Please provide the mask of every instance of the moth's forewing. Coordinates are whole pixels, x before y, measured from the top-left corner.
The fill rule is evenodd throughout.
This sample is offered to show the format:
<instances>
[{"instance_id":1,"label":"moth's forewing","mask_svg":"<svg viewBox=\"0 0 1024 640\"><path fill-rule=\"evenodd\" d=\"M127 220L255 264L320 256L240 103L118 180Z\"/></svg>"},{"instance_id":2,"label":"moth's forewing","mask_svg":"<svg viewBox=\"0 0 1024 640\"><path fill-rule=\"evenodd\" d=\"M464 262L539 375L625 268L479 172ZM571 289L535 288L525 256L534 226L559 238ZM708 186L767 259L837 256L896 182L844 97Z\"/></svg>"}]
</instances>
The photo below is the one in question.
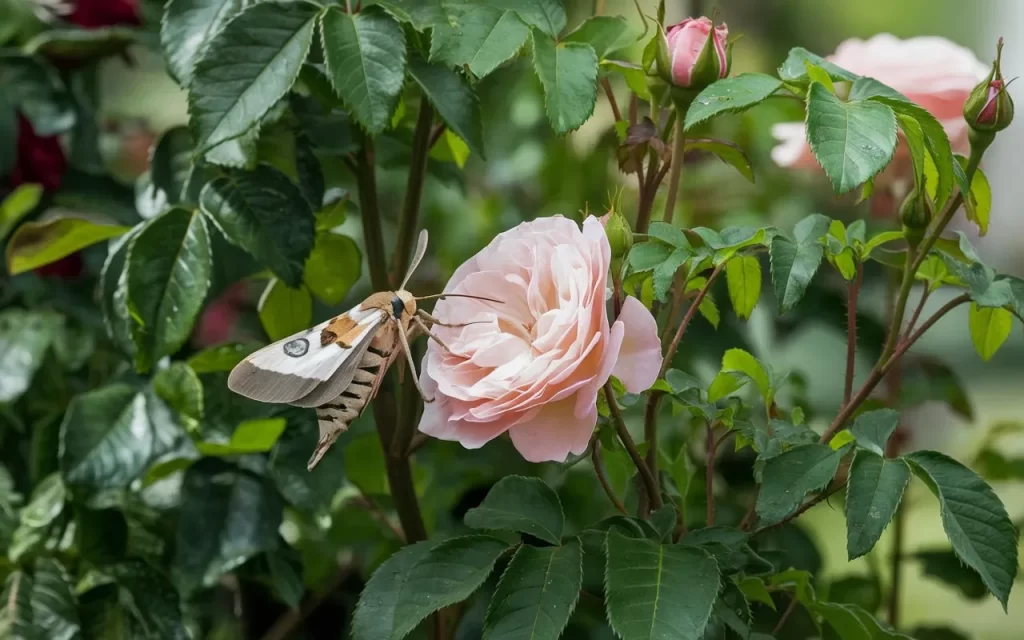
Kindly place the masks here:
<instances>
[{"instance_id":1,"label":"moth's forewing","mask_svg":"<svg viewBox=\"0 0 1024 640\"><path fill-rule=\"evenodd\" d=\"M356 368L363 353L379 327L383 317L379 309L364 309L360 306L336 318L278 341L250 355L233 369L229 376L228 387L236 393L261 402L295 404L302 402L301 406L315 406L307 403L321 386L335 387L346 378L338 372ZM354 321L360 330L352 339L352 346L346 348L334 341L326 342L322 339L324 330L343 317Z\"/></svg>"}]
</instances>

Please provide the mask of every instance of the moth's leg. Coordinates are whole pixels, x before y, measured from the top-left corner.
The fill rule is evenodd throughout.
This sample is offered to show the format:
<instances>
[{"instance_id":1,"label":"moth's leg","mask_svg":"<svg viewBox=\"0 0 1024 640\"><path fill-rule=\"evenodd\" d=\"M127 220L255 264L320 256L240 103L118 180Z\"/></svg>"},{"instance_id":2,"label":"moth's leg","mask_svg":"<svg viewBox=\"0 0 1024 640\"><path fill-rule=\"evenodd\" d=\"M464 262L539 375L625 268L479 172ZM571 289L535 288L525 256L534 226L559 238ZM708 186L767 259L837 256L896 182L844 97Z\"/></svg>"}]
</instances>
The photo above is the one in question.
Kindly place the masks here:
<instances>
[{"instance_id":1,"label":"moth's leg","mask_svg":"<svg viewBox=\"0 0 1024 640\"><path fill-rule=\"evenodd\" d=\"M443 348L454 355L458 355L437 336L429 330L420 318L414 316L413 320L421 332L438 343Z\"/></svg>"},{"instance_id":2,"label":"moth's leg","mask_svg":"<svg viewBox=\"0 0 1024 640\"><path fill-rule=\"evenodd\" d=\"M464 323L451 324L443 322L421 309L416 312L418 316L430 322L434 325L450 328L461 328L475 324L487 323L491 322L490 320L480 321L475 321Z\"/></svg>"},{"instance_id":3,"label":"moth's leg","mask_svg":"<svg viewBox=\"0 0 1024 640\"><path fill-rule=\"evenodd\" d=\"M428 398L421 386L416 370L413 357L405 331L401 324L396 324L400 342L406 357L409 368L409 373L412 380L425 403L430 403L434 401L434 398Z\"/></svg>"}]
</instances>

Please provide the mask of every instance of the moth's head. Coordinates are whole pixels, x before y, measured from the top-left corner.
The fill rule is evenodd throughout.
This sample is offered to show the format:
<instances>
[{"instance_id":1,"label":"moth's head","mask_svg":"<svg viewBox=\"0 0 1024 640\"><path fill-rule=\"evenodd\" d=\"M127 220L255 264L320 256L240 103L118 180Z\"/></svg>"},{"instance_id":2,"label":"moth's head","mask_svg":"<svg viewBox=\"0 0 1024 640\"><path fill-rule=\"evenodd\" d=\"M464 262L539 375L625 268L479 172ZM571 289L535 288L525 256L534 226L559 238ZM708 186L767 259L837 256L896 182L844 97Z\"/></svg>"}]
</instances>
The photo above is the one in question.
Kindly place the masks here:
<instances>
[{"instance_id":1,"label":"moth's head","mask_svg":"<svg viewBox=\"0 0 1024 640\"><path fill-rule=\"evenodd\" d=\"M401 300L404 305L404 312L410 316L415 314L417 310L416 300L413 295L405 290L403 289L396 292L396 297Z\"/></svg>"}]
</instances>

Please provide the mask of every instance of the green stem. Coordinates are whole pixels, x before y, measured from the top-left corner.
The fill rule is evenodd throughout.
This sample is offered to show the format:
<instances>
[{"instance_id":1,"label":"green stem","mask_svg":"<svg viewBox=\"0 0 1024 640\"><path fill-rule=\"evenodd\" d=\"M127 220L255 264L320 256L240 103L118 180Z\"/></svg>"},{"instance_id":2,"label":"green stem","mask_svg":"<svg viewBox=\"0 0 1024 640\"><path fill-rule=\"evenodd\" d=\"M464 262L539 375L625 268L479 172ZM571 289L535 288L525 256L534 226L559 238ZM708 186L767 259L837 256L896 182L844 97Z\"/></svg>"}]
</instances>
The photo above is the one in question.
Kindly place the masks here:
<instances>
[{"instance_id":1,"label":"green stem","mask_svg":"<svg viewBox=\"0 0 1024 640\"><path fill-rule=\"evenodd\" d=\"M655 510L663 505L661 494L654 474L641 456L626 426L617 403L610 381L604 385L604 391L615 428L619 438L637 469L645 486L648 497Z\"/></svg>"},{"instance_id":2,"label":"green stem","mask_svg":"<svg viewBox=\"0 0 1024 640\"><path fill-rule=\"evenodd\" d=\"M417 122L413 137L411 158L405 198L399 220L398 233L393 259L391 278L392 286L398 286L408 267L416 235L417 225L426 173L430 148L430 140L434 117L434 111L425 95L421 100Z\"/></svg>"},{"instance_id":3,"label":"green stem","mask_svg":"<svg viewBox=\"0 0 1024 640\"><path fill-rule=\"evenodd\" d=\"M891 356L901 335L903 326L903 320L910 292L914 284L916 270L914 266L916 259L916 248L909 245L898 296L895 304L886 342L879 361L884 362Z\"/></svg>"},{"instance_id":4,"label":"green stem","mask_svg":"<svg viewBox=\"0 0 1024 640\"><path fill-rule=\"evenodd\" d=\"M683 130L683 118L677 118L675 127L674 142L669 179L669 188L663 218L665 222L671 224L673 220L680 187L680 183L685 151L685 134Z\"/></svg>"}]
</instances>

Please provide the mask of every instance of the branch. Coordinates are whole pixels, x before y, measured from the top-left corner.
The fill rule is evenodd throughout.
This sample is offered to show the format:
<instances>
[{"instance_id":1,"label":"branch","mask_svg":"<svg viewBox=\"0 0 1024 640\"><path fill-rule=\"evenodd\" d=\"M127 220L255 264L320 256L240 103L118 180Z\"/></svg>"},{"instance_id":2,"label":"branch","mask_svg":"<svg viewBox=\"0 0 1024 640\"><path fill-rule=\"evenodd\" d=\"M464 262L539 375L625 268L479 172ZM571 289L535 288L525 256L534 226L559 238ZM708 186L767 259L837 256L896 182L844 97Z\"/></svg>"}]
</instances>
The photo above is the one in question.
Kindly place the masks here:
<instances>
[{"instance_id":1,"label":"branch","mask_svg":"<svg viewBox=\"0 0 1024 640\"><path fill-rule=\"evenodd\" d=\"M842 408L836 418L820 438L820 443L827 443L843 427L845 423L854 412L870 395L874 389L899 358L929 329L940 319L953 309L965 303L970 301L970 295L965 293L949 301L927 320L922 325L918 330L899 343L888 360L875 366L868 378L854 398Z\"/></svg>"},{"instance_id":2,"label":"branch","mask_svg":"<svg viewBox=\"0 0 1024 640\"><path fill-rule=\"evenodd\" d=\"M848 404L852 396L856 359L857 324L856 323L857 301L862 279L863 267L858 261L856 278L848 284L848 301L847 324L848 339L845 383L843 405Z\"/></svg>"},{"instance_id":3,"label":"branch","mask_svg":"<svg viewBox=\"0 0 1024 640\"><path fill-rule=\"evenodd\" d=\"M663 506L662 498L654 475L641 456L626 426L617 403L610 381L603 386L606 398L618 436L638 471L644 483L650 501L656 509Z\"/></svg>"},{"instance_id":4,"label":"branch","mask_svg":"<svg viewBox=\"0 0 1024 640\"><path fill-rule=\"evenodd\" d=\"M415 237L430 148L430 139L434 116L434 112L427 97L423 96L421 100L417 122L413 137L412 151L405 197L399 220L398 234L393 259L393 266L390 280L393 286L398 286L408 267Z\"/></svg>"},{"instance_id":5,"label":"branch","mask_svg":"<svg viewBox=\"0 0 1024 640\"><path fill-rule=\"evenodd\" d=\"M389 289L385 253L376 186L375 167L375 154L372 138L364 137L356 163L356 172L364 237L364 243L373 287L380 292Z\"/></svg>"},{"instance_id":6,"label":"branch","mask_svg":"<svg viewBox=\"0 0 1024 640\"><path fill-rule=\"evenodd\" d=\"M621 121L622 119L622 115L612 89L610 82L607 77L601 79L602 87L607 97L616 122Z\"/></svg>"},{"instance_id":7,"label":"branch","mask_svg":"<svg viewBox=\"0 0 1024 640\"><path fill-rule=\"evenodd\" d=\"M916 326L922 312L931 293L931 289L926 287L908 324L906 330L908 333L913 331Z\"/></svg>"},{"instance_id":8,"label":"branch","mask_svg":"<svg viewBox=\"0 0 1024 640\"><path fill-rule=\"evenodd\" d=\"M760 528L754 531L751 535L756 536L760 534L780 528L798 517L813 507L822 502L841 490L846 486L845 482L837 485L826 491L822 491L816 497L805 503L794 512L777 523Z\"/></svg>"},{"instance_id":9,"label":"branch","mask_svg":"<svg viewBox=\"0 0 1024 640\"><path fill-rule=\"evenodd\" d=\"M706 526L710 527L714 526L715 518L715 508L713 487L715 460L717 449L714 437L713 425L710 421L706 421L706 442L707 452L706 475Z\"/></svg>"},{"instance_id":10,"label":"branch","mask_svg":"<svg viewBox=\"0 0 1024 640\"><path fill-rule=\"evenodd\" d=\"M615 493L609 482L604 464L600 452L600 442L595 433L592 443L591 457L595 473L603 489L615 508L623 514L628 515L628 512L622 502Z\"/></svg>"},{"instance_id":11,"label":"branch","mask_svg":"<svg viewBox=\"0 0 1024 640\"><path fill-rule=\"evenodd\" d=\"M319 608L348 578L354 569L347 565L339 568L329 586L301 604L299 608L292 609L284 613L262 637L262 640L284 640L293 636L297 628L301 625L303 621Z\"/></svg>"},{"instance_id":12,"label":"branch","mask_svg":"<svg viewBox=\"0 0 1024 640\"><path fill-rule=\"evenodd\" d=\"M675 128L673 152L670 163L671 169L669 180L669 189L664 211L663 220L667 223L672 223L675 211L680 184L685 148L685 134L683 128L683 123L681 119L677 119Z\"/></svg>"}]
</instances>

